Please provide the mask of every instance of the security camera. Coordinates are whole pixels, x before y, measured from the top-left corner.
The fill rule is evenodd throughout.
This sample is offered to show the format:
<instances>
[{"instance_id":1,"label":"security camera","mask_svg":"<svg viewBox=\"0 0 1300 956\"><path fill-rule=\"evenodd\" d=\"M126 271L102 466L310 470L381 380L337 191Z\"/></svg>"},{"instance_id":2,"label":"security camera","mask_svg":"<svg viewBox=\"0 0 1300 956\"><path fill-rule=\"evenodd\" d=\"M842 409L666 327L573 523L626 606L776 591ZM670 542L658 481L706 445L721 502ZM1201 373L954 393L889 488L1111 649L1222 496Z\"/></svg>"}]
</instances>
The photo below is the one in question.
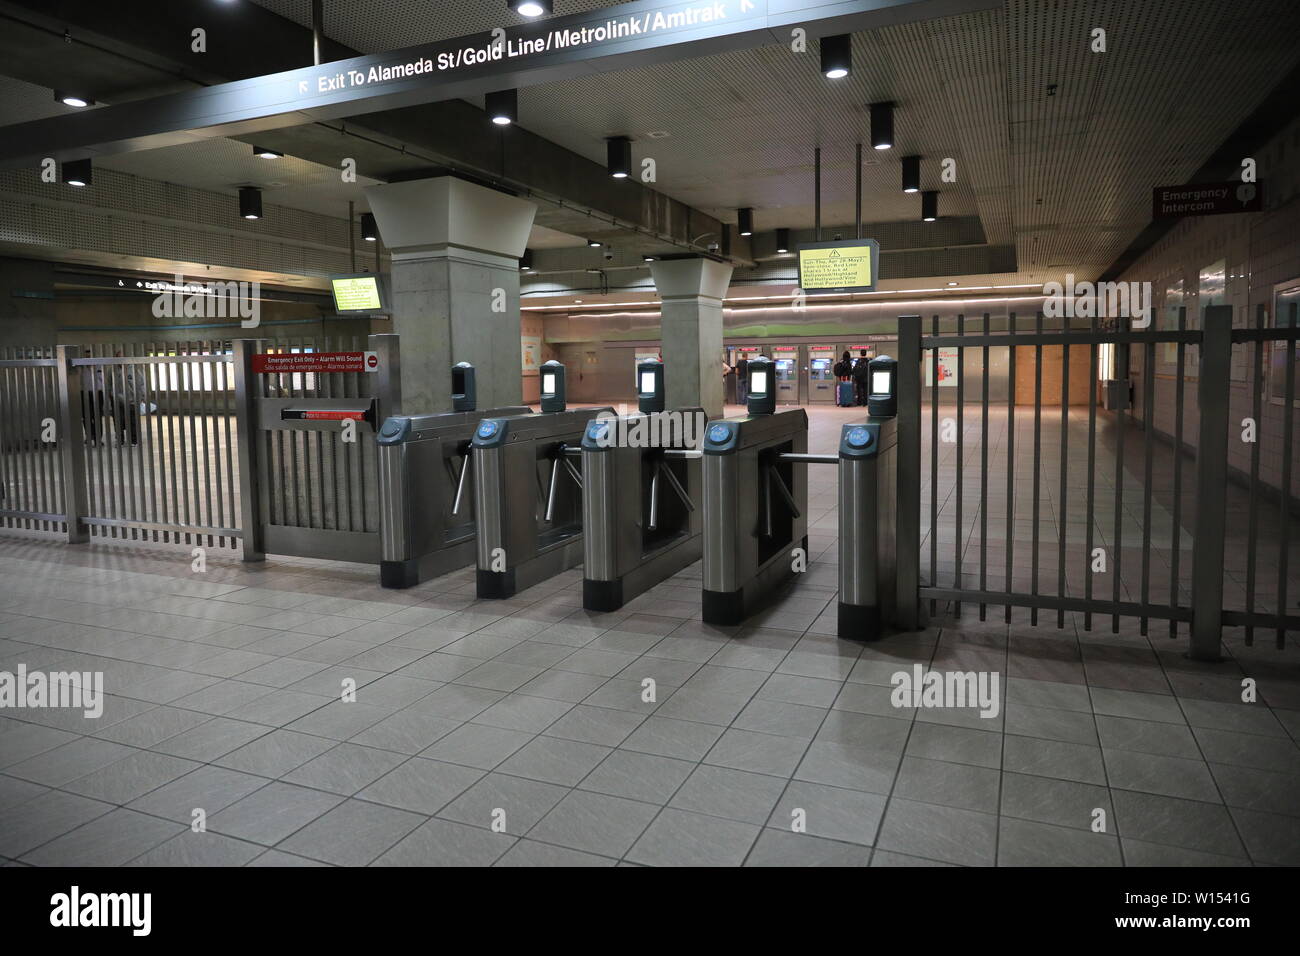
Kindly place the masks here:
<instances>
[{"instance_id":1,"label":"security camera","mask_svg":"<svg viewBox=\"0 0 1300 956\"><path fill-rule=\"evenodd\" d=\"M708 251L711 253L718 253L720 250L720 244L715 241L711 241L708 245Z\"/></svg>"},{"instance_id":2,"label":"security camera","mask_svg":"<svg viewBox=\"0 0 1300 956\"><path fill-rule=\"evenodd\" d=\"M613 249L609 247L605 247L603 254L603 258L607 261L612 261L614 257Z\"/></svg>"}]
</instances>

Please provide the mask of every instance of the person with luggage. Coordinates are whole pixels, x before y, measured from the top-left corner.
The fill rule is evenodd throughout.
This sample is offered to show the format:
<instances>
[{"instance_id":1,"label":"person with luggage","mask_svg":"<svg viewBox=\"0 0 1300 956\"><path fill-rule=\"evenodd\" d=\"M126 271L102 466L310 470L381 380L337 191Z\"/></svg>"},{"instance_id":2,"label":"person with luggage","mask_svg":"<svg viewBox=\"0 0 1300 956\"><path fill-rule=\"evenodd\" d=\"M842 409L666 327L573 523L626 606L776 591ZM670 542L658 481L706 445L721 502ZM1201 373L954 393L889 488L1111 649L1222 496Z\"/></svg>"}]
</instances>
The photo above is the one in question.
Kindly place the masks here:
<instances>
[{"instance_id":1,"label":"person with luggage","mask_svg":"<svg viewBox=\"0 0 1300 956\"><path fill-rule=\"evenodd\" d=\"M870 360L865 349L862 349L852 371L855 395L855 404L863 406L868 405L869 383L869 366Z\"/></svg>"},{"instance_id":2,"label":"person with luggage","mask_svg":"<svg viewBox=\"0 0 1300 956\"><path fill-rule=\"evenodd\" d=\"M834 365L832 370L836 380L836 405L844 407L854 405L854 389L852 381L853 364L850 352L846 349L843 353L841 359Z\"/></svg>"}]
</instances>

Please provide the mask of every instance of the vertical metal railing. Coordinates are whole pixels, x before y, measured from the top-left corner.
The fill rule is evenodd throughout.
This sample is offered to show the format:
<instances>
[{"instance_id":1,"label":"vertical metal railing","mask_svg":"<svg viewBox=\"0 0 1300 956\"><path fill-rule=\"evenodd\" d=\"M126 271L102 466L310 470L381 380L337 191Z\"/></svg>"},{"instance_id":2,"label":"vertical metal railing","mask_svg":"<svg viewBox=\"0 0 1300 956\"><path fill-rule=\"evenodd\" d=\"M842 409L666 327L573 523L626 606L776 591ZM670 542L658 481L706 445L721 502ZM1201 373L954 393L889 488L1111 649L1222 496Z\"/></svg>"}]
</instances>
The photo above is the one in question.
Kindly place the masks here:
<instances>
[{"instance_id":1,"label":"vertical metal railing","mask_svg":"<svg viewBox=\"0 0 1300 956\"><path fill-rule=\"evenodd\" d=\"M58 360L54 348L0 348L0 526L35 531L58 532L66 530L63 486L61 480L61 448L65 442L67 425L60 421L59 375Z\"/></svg>"}]
</instances>

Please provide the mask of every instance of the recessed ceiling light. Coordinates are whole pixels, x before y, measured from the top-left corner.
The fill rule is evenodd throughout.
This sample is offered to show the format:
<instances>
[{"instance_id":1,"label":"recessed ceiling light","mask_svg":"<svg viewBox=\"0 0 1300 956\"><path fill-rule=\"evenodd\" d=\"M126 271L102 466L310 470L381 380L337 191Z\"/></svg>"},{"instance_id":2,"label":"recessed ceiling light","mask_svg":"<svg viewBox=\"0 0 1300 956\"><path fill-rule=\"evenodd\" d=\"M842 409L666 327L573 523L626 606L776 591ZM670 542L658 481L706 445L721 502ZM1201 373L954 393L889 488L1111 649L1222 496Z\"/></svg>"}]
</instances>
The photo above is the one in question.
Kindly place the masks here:
<instances>
[{"instance_id":1,"label":"recessed ceiling light","mask_svg":"<svg viewBox=\"0 0 1300 956\"><path fill-rule=\"evenodd\" d=\"M254 145L253 150L256 157L267 159L274 159L283 158L284 154L281 152L267 148L261 147Z\"/></svg>"},{"instance_id":2,"label":"recessed ceiling light","mask_svg":"<svg viewBox=\"0 0 1300 956\"><path fill-rule=\"evenodd\" d=\"M76 108L84 108L94 104L94 100L85 94L65 91L56 91L54 93L55 100L68 106Z\"/></svg>"},{"instance_id":3,"label":"recessed ceiling light","mask_svg":"<svg viewBox=\"0 0 1300 956\"><path fill-rule=\"evenodd\" d=\"M535 18L552 12L553 0L509 0L509 7L521 16L528 18Z\"/></svg>"}]
</instances>

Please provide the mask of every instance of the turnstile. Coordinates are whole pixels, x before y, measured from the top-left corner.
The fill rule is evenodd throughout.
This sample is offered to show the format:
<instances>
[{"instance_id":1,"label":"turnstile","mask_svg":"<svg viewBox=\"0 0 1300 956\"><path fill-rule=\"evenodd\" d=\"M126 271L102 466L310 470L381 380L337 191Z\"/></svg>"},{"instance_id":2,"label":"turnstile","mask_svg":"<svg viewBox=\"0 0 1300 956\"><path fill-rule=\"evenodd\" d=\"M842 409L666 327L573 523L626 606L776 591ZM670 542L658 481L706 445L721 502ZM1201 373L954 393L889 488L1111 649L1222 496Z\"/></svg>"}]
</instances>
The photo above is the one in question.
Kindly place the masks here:
<instances>
[{"instance_id":1,"label":"turnstile","mask_svg":"<svg viewBox=\"0 0 1300 956\"><path fill-rule=\"evenodd\" d=\"M706 430L702 462L704 542L703 547L703 620L709 624L729 625L739 623L782 583L796 574L794 549L801 548L807 560L807 480L802 464L817 458L807 455L808 417L802 408L711 422Z\"/></svg>"},{"instance_id":2,"label":"turnstile","mask_svg":"<svg viewBox=\"0 0 1300 956\"><path fill-rule=\"evenodd\" d=\"M451 572L473 562L475 529L470 442L481 419L532 414L526 406L516 406L482 411L464 411L414 416L393 416L385 420L377 435L380 559L380 584L387 588L409 588L428 578Z\"/></svg>"},{"instance_id":3,"label":"turnstile","mask_svg":"<svg viewBox=\"0 0 1300 956\"><path fill-rule=\"evenodd\" d=\"M472 443L477 526L477 593L480 598L505 598L582 562L583 556L582 476L575 462L580 462L580 442L589 422L598 416L613 417L613 409L607 406L575 409L515 417L485 418L476 429ZM544 407L549 387L543 382Z\"/></svg>"},{"instance_id":4,"label":"turnstile","mask_svg":"<svg viewBox=\"0 0 1300 956\"><path fill-rule=\"evenodd\" d=\"M701 455L697 446L702 429L691 425L705 420L704 410L697 408L594 420L588 425L582 440L584 535L583 606L589 610L611 612L698 559L702 551L702 514L697 506L701 499Z\"/></svg>"},{"instance_id":5,"label":"turnstile","mask_svg":"<svg viewBox=\"0 0 1300 956\"><path fill-rule=\"evenodd\" d=\"M897 575L897 418L873 417L862 423L843 425L839 448L839 597L837 619L837 635L844 639L873 640L882 636L884 626L895 618Z\"/></svg>"}]
</instances>

